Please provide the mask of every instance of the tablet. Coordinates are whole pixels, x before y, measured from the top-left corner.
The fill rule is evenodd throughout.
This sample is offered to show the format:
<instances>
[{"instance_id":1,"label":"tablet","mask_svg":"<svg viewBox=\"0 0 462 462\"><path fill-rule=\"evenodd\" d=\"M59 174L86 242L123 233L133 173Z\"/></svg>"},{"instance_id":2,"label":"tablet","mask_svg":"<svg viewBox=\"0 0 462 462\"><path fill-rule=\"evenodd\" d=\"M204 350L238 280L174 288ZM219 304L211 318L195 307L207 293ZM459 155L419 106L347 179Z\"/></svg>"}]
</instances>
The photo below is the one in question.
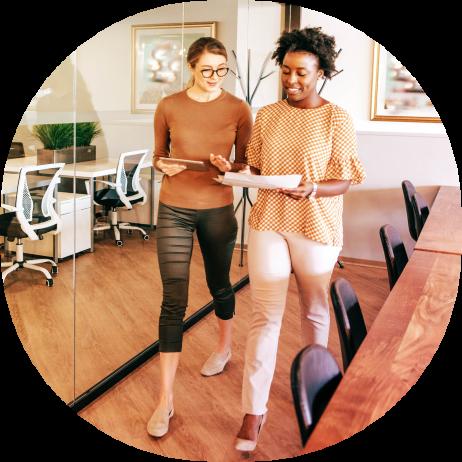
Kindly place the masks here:
<instances>
[{"instance_id":1,"label":"tablet","mask_svg":"<svg viewBox=\"0 0 462 462\"><path fill-rule=\"evenodd\" d=\"M172 158L168 158L160 157L157 159L161 160L166 163L182 165L186 166L186 169L198 171L205 171L209 170L209 164L203 161L188 160L186 159Z\"/></svg>"}]
</instances>

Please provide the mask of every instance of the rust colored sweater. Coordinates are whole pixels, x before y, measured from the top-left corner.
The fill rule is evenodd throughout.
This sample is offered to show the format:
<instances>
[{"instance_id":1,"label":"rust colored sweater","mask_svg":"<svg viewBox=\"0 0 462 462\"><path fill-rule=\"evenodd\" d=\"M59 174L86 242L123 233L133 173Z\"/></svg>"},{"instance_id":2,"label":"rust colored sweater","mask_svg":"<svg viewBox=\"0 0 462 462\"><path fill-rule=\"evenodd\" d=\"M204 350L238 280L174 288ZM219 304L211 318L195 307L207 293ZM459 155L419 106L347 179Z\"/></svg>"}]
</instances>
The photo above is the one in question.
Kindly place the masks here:
<instances>
[{"instance_id":1,"label":"rust colored sweater","mask_svg":"<svg viewBox=\"0 0 462 462\"><path fill-rule=\"evenodd\" d=\"M155 148L155 159L166 157L208 161L209 170L205 172L185 170L171 177L164 175L160 194L160 202L168 205L185 208L200 209L223 207L233 202L232 187L219 184L212 179L222 172L209 163L210 153L229 159L234 144L235 146L235 163L245 163L245 150L251 134L252 126L251 110L246 102L223 90L219 97L209 102L198 102L190 98L185 90L163 98L158 104L154 118Z\"/></svg>"}]
</instances>

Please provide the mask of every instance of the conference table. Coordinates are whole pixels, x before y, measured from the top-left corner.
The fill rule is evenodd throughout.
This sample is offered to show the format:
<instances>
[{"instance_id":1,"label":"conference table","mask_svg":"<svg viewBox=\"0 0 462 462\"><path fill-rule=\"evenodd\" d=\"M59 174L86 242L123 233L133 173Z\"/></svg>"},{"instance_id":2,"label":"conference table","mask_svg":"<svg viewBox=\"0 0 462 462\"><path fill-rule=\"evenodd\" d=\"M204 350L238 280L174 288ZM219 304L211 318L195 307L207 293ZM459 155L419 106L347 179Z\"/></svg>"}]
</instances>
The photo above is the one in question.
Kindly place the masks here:
<instances>
[{"instance_id":1,"label":"conference table","mask_svg":"<svg viewBox=\"0 0 462 462\"><path fill-rule=\"evenodd\" d=\"M381 417L403 397L418 380L428 365L442 340L451 317L458 290L461 267L462 241L462 209L460 203L460 190L456 187L440 186L426 222L407 264L354 357L301 454L309 453L328 447L348 438L361 431Z\"/></svg>"},{"instance_id":2,"label":"conference table","mask_svg":"<svg viewBox=\"0 0 462 462\"><path fill-rule=\"evenodd\" d=\"M446 186L442 186L439 190L431 209L430 213L416 243L415 249L420 250L462 255L462 225L461 192L458 187Z\"/></svg>"},{"instance_id":3,"label":"conference table","mask_svg":"<svg viewBox=\"0 0 462 462\"><path fill-rule=\"evenodd\" d=\"M66 164L62 170L61 177L88 180L90 197L94 198L95 182L97 178L116 174L118 162L118 158L102 158L89 161ZM37 156L28 156L22 158L10 159L6 161L4 170L5 174L18 174L22 167L33 165L37 165ZM150 185L151 189L150 212L150 226L152 230L154 226L155 182L155 173L151 158L147 158L141 166L142 169L146 168L150 168ZM94 236L93 229L95 218L95 204L92 199L91 242L91 246L90 250L94 252Z\"/></svg>"}]
</instances>

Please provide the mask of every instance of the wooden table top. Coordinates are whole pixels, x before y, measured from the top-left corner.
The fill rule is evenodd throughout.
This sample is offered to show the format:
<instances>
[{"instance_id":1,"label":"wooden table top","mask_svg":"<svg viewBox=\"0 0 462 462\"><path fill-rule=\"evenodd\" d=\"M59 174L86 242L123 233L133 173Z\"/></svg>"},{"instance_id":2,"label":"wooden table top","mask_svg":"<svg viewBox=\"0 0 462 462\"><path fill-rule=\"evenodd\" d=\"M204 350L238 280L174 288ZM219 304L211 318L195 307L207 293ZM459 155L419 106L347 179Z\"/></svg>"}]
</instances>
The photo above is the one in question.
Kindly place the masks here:
<instances>
[{"instance_id":1,"label":"wooden table top","mask_svg":"<svg viewBox=\"0 0 462 462\"><path fill-rule=\"evenodd\" d=\"M430 210L430 213L418 239L415 246L415 250L422 250L462 255L462 221L461 192L458 187L445 186L441 186Z\"/></svg>"},{"instance_id":2,"label":"wooden table top","mask_svg":"<svg viewBox=\"0 0 462 462\"><path fill-rule=\"evenodd\" d=\"M417 381L431 360L444 335L451 316L457 293L462 259L457 255L415 250L412 255L398 282L394 287L362 344L358 350L333 397L322 416L306 445L303 453L313 452L335 444L359 432L381 417L397 403Z\"/></svg>"}]
</instances>

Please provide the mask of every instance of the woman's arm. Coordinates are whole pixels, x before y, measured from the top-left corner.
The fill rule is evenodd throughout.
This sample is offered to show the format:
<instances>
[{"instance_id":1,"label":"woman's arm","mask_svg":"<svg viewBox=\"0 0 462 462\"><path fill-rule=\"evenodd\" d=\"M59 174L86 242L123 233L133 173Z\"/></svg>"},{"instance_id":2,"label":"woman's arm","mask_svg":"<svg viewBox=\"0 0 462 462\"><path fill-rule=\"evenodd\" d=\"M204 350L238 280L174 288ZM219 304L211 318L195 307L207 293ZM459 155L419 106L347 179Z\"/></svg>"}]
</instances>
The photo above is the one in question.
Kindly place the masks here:
<instances>
[{"instance_id":1,"label":"woman's arm","mask_svg":"<svg viewBox=\"0 0 462 462\"><path fill-rule=\"evenodd\" d=\"M329 197L341 195L348 191L351 181L349 180L327 180L325 181L317 182L317 189L315 197ZM287 195L294 199L298 200L307 198L312 192L314 188L314 183L310 182L301 182L297 188L288 188L278 189L277 191Z\"/></svg>"},{"instance_id":2,"label":"woman's arm","mask_svg":"<svg viewBox=\"0 0 462 462\"><path fill-rule=\"evenodd\" d=\"M246 102L242 101L237 126L235 142L235 161L231 162L220 155L210 154L210 162L222 172L239 172L246 169L247 165L245 156L246 148L252 132L252 127L253 121L250 107Z\"/></svg>"},{"instance_id":3,"label":"woman's arm","mask_svg":"<svg viewBox=\"0 0 462 462\"><path fill-rule=\"evenodd\" d=\"M153 155L153 165L155 169L164 173L170 176L177 174L184 170L187 167L180 165L162 163L162 158L171 156L169 151L170 141L169 128L165 116L163 100L161 100L157 106L154 118L154 127L155 149Z\"/></svg>"}]
</instances>

